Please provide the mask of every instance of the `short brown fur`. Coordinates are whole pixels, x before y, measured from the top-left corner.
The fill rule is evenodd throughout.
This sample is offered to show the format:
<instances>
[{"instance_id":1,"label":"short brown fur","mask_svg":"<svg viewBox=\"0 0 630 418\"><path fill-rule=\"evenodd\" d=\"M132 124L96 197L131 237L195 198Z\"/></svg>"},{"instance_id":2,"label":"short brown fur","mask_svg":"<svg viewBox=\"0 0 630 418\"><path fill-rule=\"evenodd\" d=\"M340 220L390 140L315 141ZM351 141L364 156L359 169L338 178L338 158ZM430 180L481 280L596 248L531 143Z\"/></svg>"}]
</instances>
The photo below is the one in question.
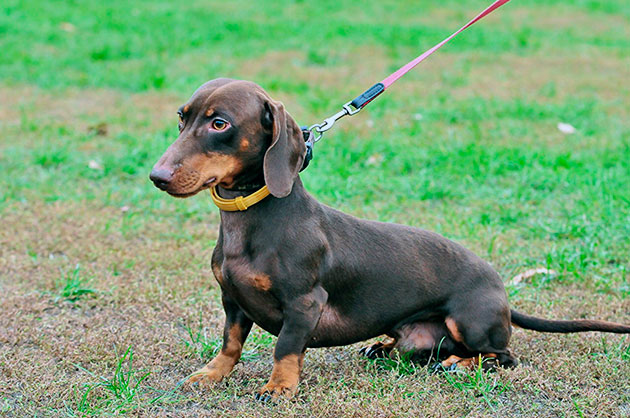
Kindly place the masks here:
<instances>
[{"instance_id":1,"label":"short brown fur","mask_svg":"<svg viewBox=\"0 0 630 418\"><path fill-rule=\"evenodd\" d=\"M212 270L215 277L218 283L221 285L223 281L223 275L221 271L221 267L217 264L212 263Z\"/></svg>"}]
</instances>

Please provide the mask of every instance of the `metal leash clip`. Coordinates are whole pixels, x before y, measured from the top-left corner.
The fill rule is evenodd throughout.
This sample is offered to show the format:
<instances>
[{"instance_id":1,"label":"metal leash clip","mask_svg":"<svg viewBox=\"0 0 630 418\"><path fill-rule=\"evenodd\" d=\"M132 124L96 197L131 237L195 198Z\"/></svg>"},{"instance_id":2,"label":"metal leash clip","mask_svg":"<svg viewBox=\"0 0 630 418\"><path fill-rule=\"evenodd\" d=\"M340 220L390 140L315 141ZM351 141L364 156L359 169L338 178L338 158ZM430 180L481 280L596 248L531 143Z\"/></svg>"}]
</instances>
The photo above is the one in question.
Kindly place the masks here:
<instances>
[{"instance_id":1,"label":"metal leash clip","mask_svg":"<svg viewBox=\"0 0 630 418\"><path fill-rule=\"evenodd\" d=\"M311 125L308 130L316 133L313 142L314 143L318 142L322 137L324 132L325 132L332 128L336 121L347 115L350 116L354 115L359 112L369 103L384 91L385 87L382 83L377 83L371 87L356 98L355 99L344 104L339 112L324 120L322 123Z\"/></svg>"},{"instance_id":2,"label":"metal leash clip","mask_svg":"<svg viewBox=\"0 0 630 418\"><path fill-rule=\"evenodd\" d=\"M307 128L308 131L315 132L314 137L312 141L314 143L318 142L322 137L324 132L325 132L332 128L336 122L343 117L348 115L351 116L361 111L362 107L354 109L353 110L350 106L352 102L351 100L342 106L342 110L331 116L325 119L322 123L314 124Z\"/></svg>"},{"instance_id":3,"label":"metal leash clip","mask_svg":"<svg viewBox=\"0 0 630 418\"><path fill-rule=\"evenodd\" d=\"M381 83L377 83L353 100L346 103L342 106L342 110L327 118L321 123L301 127L306 146L306 153L303 165L300 171L304 170L308 165L313 156L313 152L314 144L320 140L325 132L331 129L338 120L346 116L351 116L356 114L362 110L365 105L366 105L384 91L384 85Z\"/></svg>"}]
</instances>

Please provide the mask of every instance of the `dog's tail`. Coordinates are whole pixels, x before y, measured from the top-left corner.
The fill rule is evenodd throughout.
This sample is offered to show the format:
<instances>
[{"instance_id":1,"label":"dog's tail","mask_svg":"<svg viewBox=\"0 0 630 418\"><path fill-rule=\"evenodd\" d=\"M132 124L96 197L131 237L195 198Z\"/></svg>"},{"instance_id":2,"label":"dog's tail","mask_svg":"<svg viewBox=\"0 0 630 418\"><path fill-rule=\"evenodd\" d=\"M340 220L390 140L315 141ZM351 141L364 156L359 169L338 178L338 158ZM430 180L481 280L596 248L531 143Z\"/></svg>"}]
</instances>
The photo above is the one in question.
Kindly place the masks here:
<instances>
[{"instance_id":1,"label":"dog's tail","mask_svg":"<svg viewBox=\"0 0 630 418\"><path fill-rule=\"evenodd\" d=\"M511 322L515 325L522 328L536 331L554 333L569 333L593 331L597 331L615 333L630 333L630 326L611 322L596 320L552 320L540 318L521 313L511 309Z\"/></svg>"}]
</instances>

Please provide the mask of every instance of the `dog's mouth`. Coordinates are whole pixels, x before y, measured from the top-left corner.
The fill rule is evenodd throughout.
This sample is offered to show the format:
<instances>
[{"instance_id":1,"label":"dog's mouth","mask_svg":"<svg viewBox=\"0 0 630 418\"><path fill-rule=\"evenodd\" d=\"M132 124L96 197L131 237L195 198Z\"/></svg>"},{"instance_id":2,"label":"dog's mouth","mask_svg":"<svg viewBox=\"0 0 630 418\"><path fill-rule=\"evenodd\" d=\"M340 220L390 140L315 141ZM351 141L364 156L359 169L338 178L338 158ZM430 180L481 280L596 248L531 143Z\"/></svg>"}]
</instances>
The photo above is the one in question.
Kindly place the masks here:
<instances>
[{"instance_id":1,"label":"dog's mouth","mask_svg":"<svg viewBox=\"0 0 630 418\"><path fill-rule=\"evenodd\" d=\"M191 192L180 193L175 191L166 190L168 194L174 197L179 198L185 198L193 196L196 194L217 184L217 177L212 177L207 180L199 187L195 190Z\"/></svg>"}]
</instances>

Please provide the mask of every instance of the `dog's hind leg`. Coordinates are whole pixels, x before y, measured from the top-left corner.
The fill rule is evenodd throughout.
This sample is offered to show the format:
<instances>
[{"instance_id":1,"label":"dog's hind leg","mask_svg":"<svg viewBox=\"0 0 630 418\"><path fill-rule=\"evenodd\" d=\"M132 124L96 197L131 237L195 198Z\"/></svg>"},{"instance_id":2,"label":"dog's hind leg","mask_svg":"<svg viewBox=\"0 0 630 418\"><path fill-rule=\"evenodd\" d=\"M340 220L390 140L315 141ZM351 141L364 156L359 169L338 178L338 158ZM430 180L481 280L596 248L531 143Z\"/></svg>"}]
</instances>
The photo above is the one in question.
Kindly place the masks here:
<instances>
[{"instance_id":1,"label":"dog's hind leg","mask_svg":"<svg viewBox=\"0 0 630 418\"><path fill-rule=\"evenodd\" d=\"M414 361L421 363L428 364L433 360L437 360L444 359L454 354L463 354L462 347L450 336L447 328L443 320L436 321L418 322L404 325L397 329L396 334L398 341L396 348L403 353L413 353L412 357Z\"/></svg>"},{"instance_id":2,"label":"dog's hind leg","mask_svg":"<svg viewBox=\"0 0 630 418\"><path fill-rule=\"evenodd\" d=\"M402 354L411 354L414 361L428 362L433 358L437 359L439 354L441 358L445 358L454 352L457 345L448 335L448 331L443 321L432 321L427 322L416 322L403 325L395 329L388 333L393 339L388 342L378 342L370 346L362 348L360 352L369 358L380 358L389 356L392 350L396 349Z\"/></svg>"},{"instance_id":3,"label":"dog's hind leg","mask_svg":"<svg viewBox=\"0 0 630 418\"><path fill-rule=\"evenodd\" d=\"M359 352L372 359L385 357L389 356L392 350L396 349L401 353L413 353L414 357L418 355L430 355L440 342L442 337L447 335L447 330L443 323L435 322L416 322L403 325L395 329L388 333L393 339L387 342L378 342L370 346L364 347Z\"/></svg>"},{"instance_id":4,"label":"dog's hind leg","mask_svg":"<svg viewBox=\"0 0 630 418\"><path fill-rule=\"evenodd\" d=\"M480 295L470 294L463 295L452 304L451 313L446 317L444 322L451 338L464 349L462 353L454 353L458 358L446 359L441 366L446 368L476 364L480 355L487 360L487 368L496 363L503 367L515 367L518 363L516 359L507 348L511 334L510 311L505 297L502 298L485 293Z\"/></svg>"}]
</instances>

